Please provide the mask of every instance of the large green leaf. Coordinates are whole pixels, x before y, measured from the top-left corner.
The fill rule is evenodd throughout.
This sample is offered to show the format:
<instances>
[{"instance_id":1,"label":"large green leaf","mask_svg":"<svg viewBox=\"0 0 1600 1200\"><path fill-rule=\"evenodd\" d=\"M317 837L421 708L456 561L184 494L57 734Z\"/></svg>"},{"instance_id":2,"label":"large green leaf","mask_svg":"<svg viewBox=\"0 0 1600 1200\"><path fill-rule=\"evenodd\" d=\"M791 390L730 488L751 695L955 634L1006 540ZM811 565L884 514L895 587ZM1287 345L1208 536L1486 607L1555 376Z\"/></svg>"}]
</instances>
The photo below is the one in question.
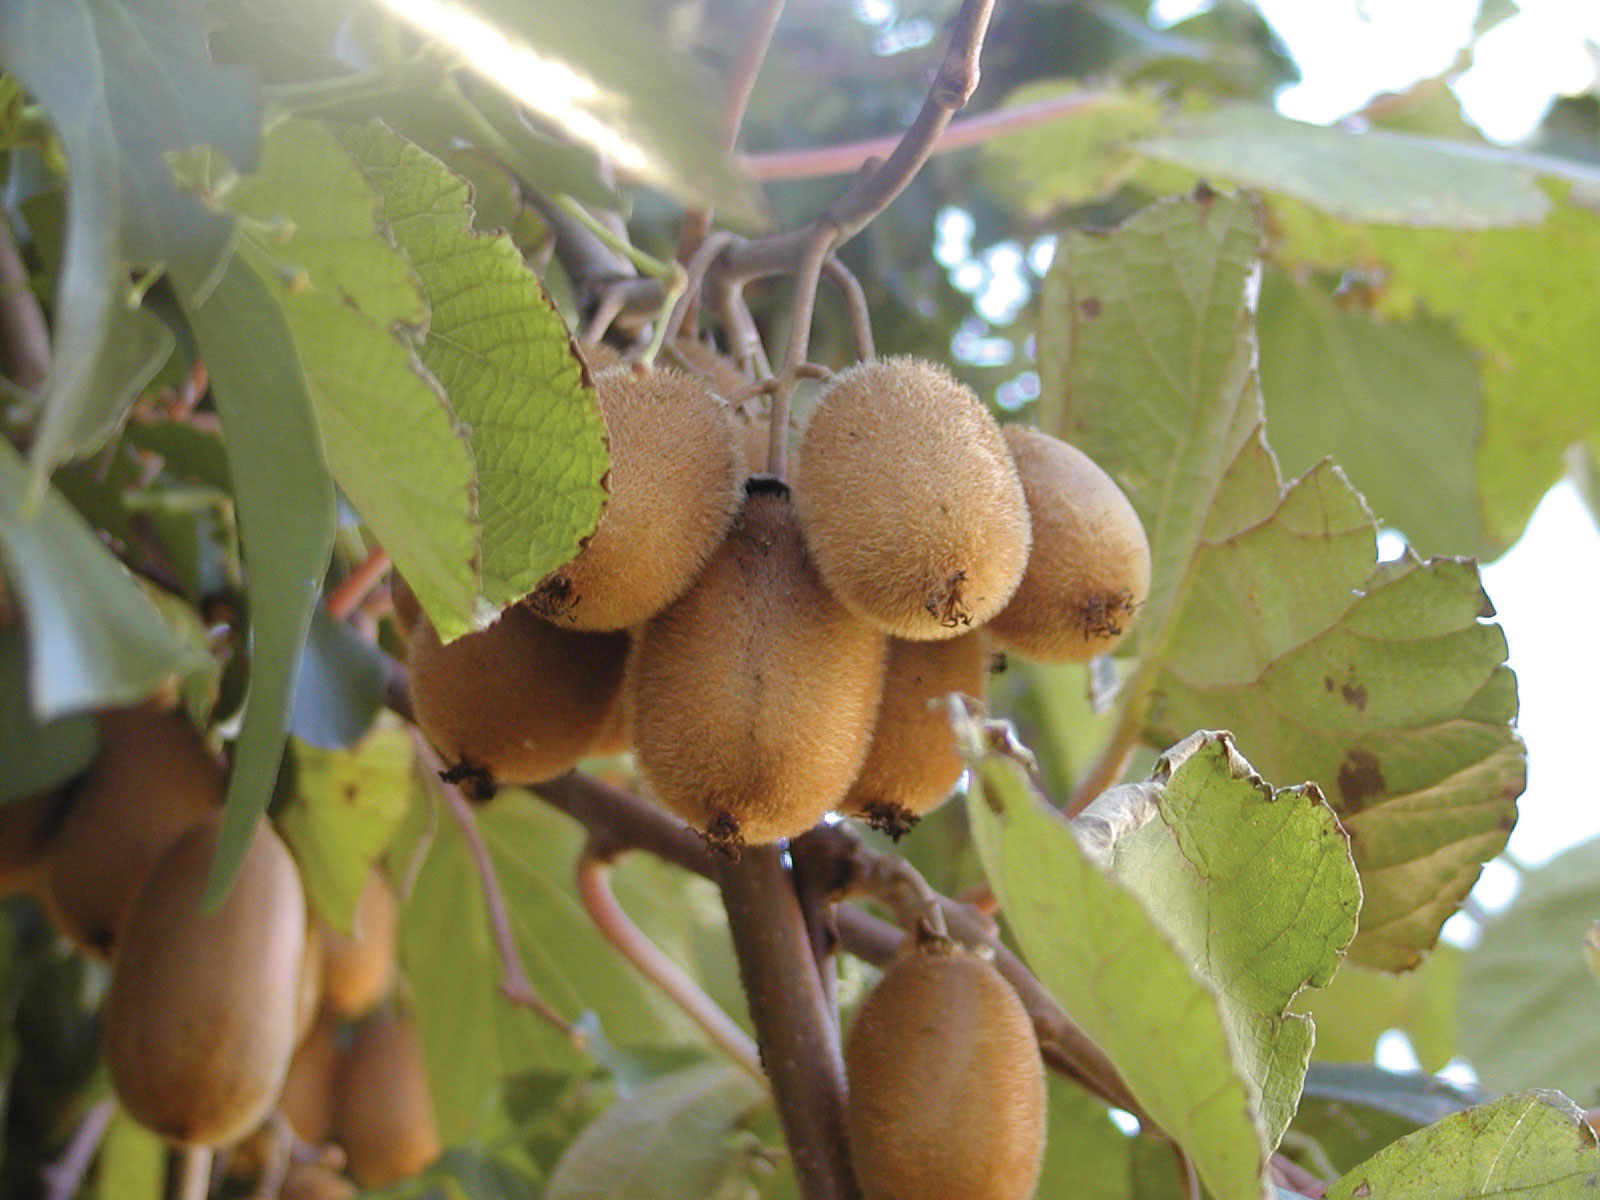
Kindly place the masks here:
<instances>
[{"instance_id":1,"label":"large green leaf","mask_svg":"<svg viewBox=\"0 0 1600 1200\"><path fill-rule=\"evenodd\" d=\"M371 866L391 841L410 808L413 779L412 745L405 730L389 725L373 730L362 742L346 750L323 750L292 738L289 745L293 761L293 791L281 811L275 811L277 825L294 853L309 900L319 916L337 929L348 931Z\"/></svg>"},{"instance_id":2,"label":"large green leaf","mask_svg":"<svg viewBox=\"0 0 1600 1200\"><path fill-rule=\"evenodd\" d=\"M1067 825L1032 793L1022 768L1010 758L992 752L975 760L968 812L986 872L1029 966L1090 1037L1106 1052L1140 1105L1190 1154L1203 1181L1217 1200L1263 1200L1270 1195L1265 1175L1269 1146L1253 1088L1237 1055L1215 991L1195 973L1188 954L1179 949L1134 891L1104 873L1081 847Z\"/></svg>"},{"instance_id":3,"label":"large green leaf","mask_svg":"<svg viewBox=\"0 0 1600 1200\"><path fill-rule=\"evenodd\" d=\"M129 270L165 270L185 302L198 302L217 277L228 254L232 222L175 187L168 155L200 145L215 145L242 167L249 167L256 150L259 122L254 87L246 71L214 67L206 45L204 8L194 0L11 0L0 7L0 62L46 107L64 145L70 169L67 249L57 286L53 368L33 451L35 493L56 463L100 441L171 350L171 335L130 295Z\"/></svg>"},{"instance_id":4,"label":"large green leaf","mask_svg":"<svg viewBox=\"0 0 1600 1200\"><path fill-rule=\"evenodd\" d=\"M1570 849L1527 876L1510 908L1488 922L1479 945L1466 957L1460 995L1460 1033L1462 1050L1487 1085L1498 1089L1555 1086L1586 1105L1600 1102L1600 991L1585 961L1584 942L1591 922L1600 920L1600 839L1592 839Z\"/></svg>"},{"instance_id":5,"label":"large green leaf","mask_svg":"<svg viewBox=\"0 0 1600 1200\"><path fill-rule=\"evenodd\" d=\"M422 279L432 318L419 348L423 363L444 386L457 415L466 424L478 473L482 579L481 594L499 608L529 593L551 570L572 558L597 523L604 498L602 482L608 463L604 427L591 389L585 386L564 325L513 243L504 235L484 236L472 231L468 186L433 157L379 125L371 124L339 133L381 194L386 221Z\"/></svg>"},{"instance_id":6,"label":"large green leaf","mask_svg":"<svg viewBox=\"0 0 1600 1200\"><path fill-rule=\"evenodd\" d=\"M1436 319L1387 320L1340 305L1313 281L1299 281L1278 270L1266 271L1259 308L1260 368L1273 449L1286 475L1299 475L1329 455L1340 464L1382 524L1399 529L1415 549L1428 554L1471 555L1481 544L1474 463L1481 422L1480 385L1474 360L1448 327Z\"/></svg>"},{"instance_id":7,"label":"large green leaf","mask_svg":"<svg viewBox=\"0 0 1600 1200\"><path fill-rule=\"evenodd\" d=\"M134 702L149 694L169 676L209 667L169 627L133 577L113 556L93 530L54 489L48 490L33 517L24 516L28 484L27 467L8 442L0 437L0 555L7 578L27 618L30 694L34 713L41 721L99 706Z\"/></svg>"},{"instance_id":8,"label":"large green leaf","mask_svg":"<svg viewBox=\"0 0 1600 1200\"><path fill-rule=\"evenodd\" d=\"M1380 313L1406 319L1421 311L1449 320L1475 355L1483 388L1483 433L1476 460L1484 551L1496 555L1517 537L1542 494L1563 475L1563 453L1575 442L1600 440L1600 340L1592 335L1600 319L1600 214L1575 199L1562 199L1540 225L1475 232L1341 224L1296 202L1273 202L1274 255L1287 264L1309 264L1334 270L1361 268L1375 279ZM1562 185L1550 184L1550 190L1562 198Z\"/></svg>"},{"instance_id":9,"label":"large green leaf","mask_svg":"<svg viewBox=\"0 0 1600 1200\"><path fill-rule=\"evenodd\" d=\"M1377 567L1374 521L1341 472L1325 462L1286 488L1265 439L1250 311L1258 219L1248 199L1207 194L1154 205L1108 235L1072 234L1063 240L1045 285L1040 334L1042 394L1061 401L1042 412L1108 470L1127 491L1150 536L1154 566L1151 594L1133 634L1142 661L1124 690L1123 734L1165 747L1197 728L1231 728L1260 770L1274 777L1318 782L1350 832L1366 900L1353 958L1390 969L1413 965L1476 878L1481 864L1503 847L1523 781L1523 754L1511 726L1516 710L1514 679L1504 665L1505 645L1470 562L1403 560Z\"/></svg>"},{"instance_id":10,"label":"large green leaf","mask_svg":"<svg viewBox=\"0 0 1600 1200\"><path fill-rule=\"evenodd\" d=\"M445 398L396 327L423 327L429 316L420 281L383 226L378 196L359 168L324 125L293 119L278 124L264 143L261 168L228 196L231 211L253 219L245 235L258 250L285 269L305 273L281 298L316 411L334 478L390 555L443 635L455 637L490 619L494 608L477 603L475 474L472 455Z\"/></svg>"},{"instance_id":11,"label":"large green leaf","mask_svg":"<svg viewBox=\"0 0 1600 1200\"><path fill-rule=\"evenodd\" d=\"M1600 1148L1580 1109L1558 1093L1530 1091L1509 1095L1485 1105L1457 1113L1388 1146L1327 1189L1326 1200L1359 1200L1366 1197L1382 1197L1386 1200L1459 1200L1463 1197L1517 1196L1530 1200L1563 1200L1600 1195Z\"/></svg>"},{"instance_id":12,"label":"large green leaf","mask_svg":"<svg viewBox=\"0 0 1600 1200\"><path fill-rule=\"evenodd\" d=\"M407 976L413 986L441 1134L448 1145L471 1137L506 1076L540 1069L571 1071L582 1061L560 1034L529 1011L513 1008L499 993L502 966L491 937L481 885L462 838L446 814L437 813L432 843L402 914L402 948ZM475 810L504 891L520 950L535 988L569 1020L592 1011L609 1043L625 1048L700 1047L704 1038L671 1003L635 972L593 928L577 898L573 870L585 838L581 827L521 791L503 790L491 805Z\"/></svg>"},{"instance_id":13,"label":"large green leaf","mask_svg":"<svg viewBox=\"0 0 1600 1200\"><path fill-rule=\"evenodd\" d=\"M299 660L332 546L335 522L335 493L290 323L281 304L287 286L271 267L242 246L205 302L188 313L207 365L228 449L250 608L250 689L230 776L227 812L206 898L214 904L226 893L249 842L257 817L265 810L277 777Z\"/></svg>"},{"instance_id":14,"label":"large green leaf","mask_svg":"<svg viewBox=\"0 0 1600 1200\"><path fill-rule=\"evenodd\" d=\"M0 628L0 762L7 764L0 776L0 803L19 799L52 789L83 772L97 751L97 736L93 719L81 713L42 723L34 717L28 694L28 668L24 632L18 627Z\"/></svg>"},{"instance_id":15,"label":"large green leaf","mask_svg":"<svg viewBox=\"0 0 1600 1200\"><path fill-rule=\"evenodd\" d=\"M1137 148L1150 157L1191 170L1205 178L1295 197L1343 220L1466 229L1535 224L1549 212L1550 203L1535 181L1538 173L1526 158L1491 147L1379 130L1361 132L1294 121L1257 106L1233 105L1180 117L1160 135L1140 142ZM1556 160L1546 160L1545 171L1577 172L1600 183L1600 173Z\"/></svg>"},{"instance_id":16,"label":"large green leaf","mask_svg":"<svg viewBox=\"0 0 1600 1200\"><path fill-rule=\"evenodd\" d=\"M1155 805L1144 825L1115 839L1109 859L1115 878L1131 888L1217 994L1219 1010L1232 1042L1234 1059L1252 1085L1252 1100L1273 1146L1291 1120L1311 1051L1314 1030L1308 1017L1288 1013L1288 1006L1303 989L1328 983L1354 933L1362 894L1345 834L1314 785L1274 790L1257 775L1225 734L1200 733L1162 755L1152 776ZM1090 806L1079 819L1089 821L1127 794L1118 789Z\"/></svg>"},{"instance_id":17,"label":"large green leaf","mask_svg":"<svg viewBox=\"0 0 1600 1200\"><path fill-rule=\"evenodd\" d=\"M441 36L494 83L572 140L593 148L629 176L693 199L713 202L733 216L748 220L757 209L750 190L733 172L723 152L719 96L714 84L677 48L653 11L630 0L547 0L533 8L517 0L469 0L454 6L449 24L431 22L426 6L396 3L394 10Z\"/></svg>"},{"instance_id":18,"label":"large green leaf","mask_svg":"<svg viewBox=\"0 0 1600 1200\"><path fill-rule=\"evenodd\" d=\"M765 1100L766 1090L742 1070L727 1063L705 1063L656 1079L620 1100L583 1131L555 1167L542 1200L680 1200L687 1197L713 1197L739 1173L745 1156L735 1135L750 1110Z\"/></svg>"}]
</instances>

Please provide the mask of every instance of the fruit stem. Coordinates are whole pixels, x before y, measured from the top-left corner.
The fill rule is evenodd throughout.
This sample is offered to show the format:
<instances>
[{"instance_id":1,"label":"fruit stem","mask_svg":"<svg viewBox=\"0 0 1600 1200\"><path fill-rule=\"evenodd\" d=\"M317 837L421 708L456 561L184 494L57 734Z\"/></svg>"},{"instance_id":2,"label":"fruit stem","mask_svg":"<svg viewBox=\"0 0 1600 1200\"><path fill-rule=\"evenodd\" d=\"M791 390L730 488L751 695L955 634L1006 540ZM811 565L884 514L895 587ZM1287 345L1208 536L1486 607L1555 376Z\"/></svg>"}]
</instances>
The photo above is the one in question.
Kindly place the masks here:
<instances>
[{"instance_id":1,"label":"fruit stem","mask_svg":"<svg viewBox=\"0 0 1600 1200\"><path fill-rule=\"evenodd\" d=\"M104 1100L93 1105L86 1111L73 1132L60 1159L42 1169L46 1200L69 1200L76 1195L105 1136L115 1110L114 1101Z\"/></svg>"},{"instance_id":2,"label":"fruit stem","mask_svg":"<svg viewBox=\"0 0 1600 1200\"><path fill-rule=\"evenodd\" d=\"M391 558L382 547L375 547L326 595L325 606L328 613L335 621L343 621L357 608L391 566Z\"/></svg>"},{"instance_id":3,"label":"fruit stem","mask_svg":"<svg viewBox=\"0 0 1600 1200\"><path fill-rule=\"evenodd\" d=\"M577 887L580 900L595 927L641 974L654 983L698 1025L710 1040L764 1087L767 1083L756 1044L680 966L659 949L635 924L617 900L610 884L610 862L600 854L592 839L577 863Z\"/></svg>"},{"instance_id":4,"label":"fruit stem","mask_svg":"<svg viewBox=\"0 0 1600 1200\"><path fill-rule=\"evenodd\" d=\"M608 226L588 212L578 200L568 194L557 194L552 201L555 206L598 239L609 249L627 259L641 274L660 281L665 289L681 269L675 261L664 262L636 248L625 237L620 237Z\"/></svg>"},{"instance_id":5,"label":"fruit stem","mask_svg":"<svg viewBox=\"0 0 1600 1200\"><path fill-rule=\"evenodd\" d=\"M812 957L810 937L794 884L778 846L747 847L736 862L719 862L718 875L750 1014L756 1028L802 1200L860 1200L851 1166L845 1112L845 1080L836 1014L829 1005Z\"/></svg>"},{"instance_id":6,"label":"fruit stem","mask_svg":"<svg viewBox=\"0 0 1600 1200\"><path fill-rule=\"evenodd\" d=\"M864 290L857 277L836 256L830 255L823 265L823 274L839 291L845 302L849 316L857 361L866 361L876 358L870 311Z\"/></svg>"},{"instance_id":7,"label":"fruit stem","mask_svg":"<svg viewBox=\"0 0 1600 1200\"><path fill-rule=\"evenodd\" d=\"M768 453L768 473L781 480L786 477L789 407L790 398L801 368L806 362L817 292L824 264L832 250L838 231L827 223L820 223L806 247L796 272L788 342L783 369L773 392Z\"/></svg>"},{"instance_id":8,"label":"fruit stem","mask_svg":"<svg viewBox=\"0 0 1600 1200\"><path fill-rule=\"evenodd\" d=\"M172 1200L205 1200L210 1191L213 1157L212 1148L205 1146L190 1146L174 1150L172 1156L175 1168L175 1176L168 1179L171 1185L169 1191Z\"/></svg>"},{"instance_id":9,"label":"fruit stem","mask_svg":"<svg viewBox=\"0 0 1600 1200\"><path fill-rule=\"evenodd\" d=\"M471 805L456 785L439 778L444 768L437 754L421 733L413 727L411 732L418 756L424 767L436 780L439 793L462 834L480 880L491 929L502 964L501 992L510 1003L530 1010L559 1030L580 1050L587 1049L587 1039L582 1031L562 1017L536 990L528 977L510 920L508 908L490 852L475 819Z\"/></svg>"}]
</instances>

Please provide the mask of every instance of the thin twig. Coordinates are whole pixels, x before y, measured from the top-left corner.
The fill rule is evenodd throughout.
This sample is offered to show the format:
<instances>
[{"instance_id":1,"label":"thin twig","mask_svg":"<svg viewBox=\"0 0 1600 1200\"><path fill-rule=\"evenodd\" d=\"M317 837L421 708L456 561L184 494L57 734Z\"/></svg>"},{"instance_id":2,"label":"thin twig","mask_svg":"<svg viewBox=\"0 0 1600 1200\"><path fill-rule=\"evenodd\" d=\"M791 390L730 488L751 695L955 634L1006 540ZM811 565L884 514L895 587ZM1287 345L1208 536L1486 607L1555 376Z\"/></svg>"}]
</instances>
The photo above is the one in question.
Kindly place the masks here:
<instances>
[{"instance_id":1,"label":"thin twig","mask_svg":"<svg viewBox=\"0 0 1600 1200\"><path fill-rule=\"evenodd\" d=\"M700 294L709 266L728 245L737 240L737 236L725 231L707 236L699 245L684 267L685 289L665 322L669 337L679 337L689 320L695 298Z\"/></svg>"},{"instance_id":2,"label":"thin twig","mask_svg":"<svg viewBox=\"0 0 1600 1200\"><path fill-rule=\"evenodd\" d=\"M875 853L858 840L849 855L850 871L847 894L860 893L871 896L887 909L896 923L909 934L919 937L947 938L949 933L940 904L941 898L909 861L897 855Z\"/></svg>"},{"instance_id":3,"label":"thin twig","mask_svg":"<svg viewBox=\"0 0 1600 1200\"><path fill-rule=\"evenodd\" d=\"M823 265L823 276L839 290L845 302L850 320L857 362L875 359L874 339L869 308L864 290L858 278L836 256L830 256Z\"/></svg>"},{"instance_id":4,"label":"thin twig","mask_svg":"<svg viewBox=\"0 0 1600 1200\"><path fill-rule=\"evenodd\" d=\"M80 1119L59 1159L43 1168L41 1172L46 1200L69 1200L76 1195L105 1136L115 1110L114 1100L104 1100L91 1106Z\"/></svg>"},{"instance_id":5,"label":"thin twig","mask_svg":"<svg viewBox=\"0 0 1600 1200\"><path fill-rule=\"evenodd\" d=\"M478 827L470 804L457 786L439 778L436 786L464 839L481 883L491 929L502 964L501 992L512 1004L529 1009L562 1032L580 1049L586 1048L586 1035L565 1019L537 992L527 974L511 923L509 912L491 855ZM437 778L443 770L443 764L424 736L413 728L413 738L419 758L430 773Z\"/></svg>"},{"instance_id":6,"label":"thin twig","mask_svg":"<svg viewBox=\"0 0 1600 1200\"><path fill-rule=\"evenodd\" d=\"M682 968L655 945L634 923L616 899L610 884L610 863L594 853L592 844L577 860L577 894L596 929L645 977L653 982L728 1056L761 1084L767 1083L756 1044Z\"/></svg>"},{"instance_id":7,"label":"thin twig","mask_svg":"<svg viewBox=\"0 0 1600 1200\"><path fill-rule=\"evenodd\" d=\"M1280 1153L1272 1155L1270 1167L1274 1176L1286 1188L1314 1200L1320 1200L1325 1195L1328 1184L1295 1161Z\"/></svg>"},{"instance_id":8,"label":"thin twig","mask_svg":"<svg viewBox=\"0 0 1600 1200\"><path fill-rule=\"evenodd\" d=\"M27 392L36 392L45 384L51 365L50 335L39 300L30 288L28 272L8 224L0 218L0 363L7 377Z\"/></svg>"},{"instance_id":9,"label":"thin twig","mask_svg":"<svg viewBox=\"0 0 1600 1200\"><path fill-rule=\"evenodd\" d=\"M1199 1177L1194 1162L1181 1146L1174 1142L1169 1145L1174 1156L1180 1180L1186 1200L1203 1200L1203 1194Z\"/></svg>"},{"instance_id":10,"label":"thin twig","mask_svg":"<svg viewBox=\"0 0 1600 1200\"><path fill-rule=\"evenodd\" d=\"M858 1200L859 1193L851 1168L845 1112L846 1088L837 1021L812 964L809 934L793 884L777 846L747 847L736 862L720 861L718 876L750 1012L757 1034L802 1200Z\"/></svg>"},{"instance_id":11,"label":"thin twig","mask_svg":"<svg viewBox=\"0 0 1600 1200\"><path fill-rule=\"evenodd\" d=\"M791 321L784 366L773 392L767 472L779 479L786 478L789 404L800 366L806 362L817 290L823 266L835 240L836 232L830 225L819 225L800 260L796 273L791 310Z\"/></svg>"},{"instance_id":12,"label":"thin twig","mask_svg":"<svg viewBox=\"0 0 1600 1200\"><path fill-rule=\"evenodd\" d=\"M869 160L890 155L900 138L892 135L822 147L741 155L738 161L741 170L752 178L766 183L852 174ZM1002 135L1071 116L1116 98L1111 93L1084 91L1046 98L1040 101L953 120L936 139L929 153L937 155L977 145Z\"/></svg>"},{"instance_id":13,"label":"thin twig","mask_svg":"<svg viewBox=\"0 0 1600 1200\"><path fill-rule=\"evenodd\" d=\"M343 621L357 608L390 568L392 559L382 547L374 547L361 563L357 564L327 595L325 605L328 614L336 621Z\"/></svg>"},{"instance_id":14,"label":"thin twig","mask_svg":"<svg viewBox=\"0 0 1600 1200\"><path fill-rule=\"evenodd\" d=\"M213 1158L211 1147L191 1146L172 1151L176 1162L176 1175L171 1192L175 1200L206 1200L210 1190Z\"/></svg>"},{"instance_id":15,"label":"thin twig","mask_svg":"<svg viewBox=\"0 0 1600 1200\"><path fill-rule=\"evenodd\" d=\"M724 328L730 339L730 352L739 364L746 377L770 378L773 373L756 323L743 294L743 286L736 283L719 281L717 285L718 307L722 316Z\"/></svg>"}]
</instances>

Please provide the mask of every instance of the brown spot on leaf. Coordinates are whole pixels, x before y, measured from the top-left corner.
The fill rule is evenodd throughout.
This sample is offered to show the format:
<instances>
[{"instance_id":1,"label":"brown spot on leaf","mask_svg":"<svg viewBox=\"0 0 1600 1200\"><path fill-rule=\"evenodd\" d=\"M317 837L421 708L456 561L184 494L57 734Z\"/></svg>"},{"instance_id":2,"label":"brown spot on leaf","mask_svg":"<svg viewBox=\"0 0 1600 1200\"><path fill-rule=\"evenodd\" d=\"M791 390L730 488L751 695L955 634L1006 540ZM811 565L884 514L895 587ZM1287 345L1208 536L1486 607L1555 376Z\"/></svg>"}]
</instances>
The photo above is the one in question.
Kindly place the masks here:
<instances>
[{"instance_id":1,"label":"brown spot on leaf","mask_svg":"<svg viewBox=\"0 0 1600 1200\"><path fill-rule=\"evenodd\" d=\"M1095 297L1088 297L1081 301L1079 305L1080 310L1086 319L1093 319L1099 316L1102 310L1101 302Z\"/></svg>"},{"instance_id":2,"label":"brown spot on leaf","mask_svg":"<svg viewBox=\"0 0 1600 1200\"><path fill-rule=\"evenodd\" d=\"M1386 793L1387 785L1381 773L1379 760L1369 752L1353 747L1347 754L1339 770L1337 780L1343 808L1346 812L1360 812L1371 798Z\"/></svg>"},{"instance_id":3,"label":"brown spot on leaf","mask_svg":"<svg viewBox=\"0 0 1600 1200\"><path fill-rule=\"evenodd\" d=\"M1364 711L1367 703L1367 692L1365 688L1357 684L1347 683L1341 687L1340 692L1346 703L1352 705L1359 711Z\"/></svg>"},{"instance_id":4,"label":"brown spot on leaf","mask_svg":"<svg viewBox=\"0 0 1600 1200\"><path fill-rule=\"evenodd\" d=\"M1335 687L1335 683L1331 676L1324 676L1324 683L1325 691L1332 693Z\"/></svg>"}]
</instances>

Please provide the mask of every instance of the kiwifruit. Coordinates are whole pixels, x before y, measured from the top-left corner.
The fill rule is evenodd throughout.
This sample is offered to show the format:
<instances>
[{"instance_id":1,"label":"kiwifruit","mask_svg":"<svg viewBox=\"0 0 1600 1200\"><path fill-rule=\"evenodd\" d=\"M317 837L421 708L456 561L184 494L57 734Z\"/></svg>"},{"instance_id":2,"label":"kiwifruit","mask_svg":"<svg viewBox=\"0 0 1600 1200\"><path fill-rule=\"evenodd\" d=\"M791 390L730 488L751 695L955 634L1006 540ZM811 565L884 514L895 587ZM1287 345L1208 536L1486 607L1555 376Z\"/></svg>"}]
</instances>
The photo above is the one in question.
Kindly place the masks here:
<instances>
[{"instance_id":1,"label":"kiwifruit","mask_svg":"<svg viewBox=\"0 0 1600 1200\"><path fill-rule=\"evenodd\" d=\"M277 1107L301 1141L314 1145L328 1141L332 1133L334 1100L334 1082L340 1055L332 1018L325 1017L315 1024L309 1034L293 1053L278 1101Z\"/></svg>"},{"instance_id":2,"label":"kiwifruit","mask_svg":"<svg viewBox=\"0 0 1600 1200\"><path fill-rule=\"evenodd\" d=\"M738 506L742 470L725 408L704 380L670 367L629 364L604 370L595 378L595 390L610 439L609 495L597 529L577 556L548 577L528 599L535 611L570 628L593 631L623 630L649 618L685 591L723 537Z\"/></svg>"},{"instance_id":3,"label":"kiwifruit","mask_svg":"<svg viewBox=\"0 0 1600 1200\"><path fill-rule=\"evenodd\" d=\"M985 633L981 630L937 643L890 639L883 691L866 759L838 811L859 816L897 839L923 815L945 801L966 766L956 750L954 733L943 698L954 691L981 701L987 692L991 652Z\"/></svg>"},{"instance_id":4,"label":"kiwifruit","mask_svg":"<svg viewBox=\"0 0 1600 1200\"><path fill-rule=\"evenodd\" d=\"M322 1004L323 980L326 950L321 920L308 910L305 947L301 962L296 999L296 1043L300 1044L310 1034Z\"/></svg>"},{"instance_id":5,"label":"kiwifruit","mask_svg":"<svg viewBox=\"0 0 1600 1200\"><path fill-rule=\"evenodd\" d=\"M347 1154L349 1175L363 1188L379 1187L415 1175L441 1153L418 1032L414 1023L408 1016L390 1013L374 1017L361 1026L341 1062L335 1093L335 1137Z\"/></svg>"},{"instance_id":6,"label":"kiwifruit","mask_svg":"<svg viewBox=\"0 0 1600 1200\"><path fill-rule=\"evenodd\" d=\"M60 790L36 794L0 804L0 896L20 892L34 892L42 889L47 877L47 854L64 819L72 794L71 786Z\"/></svg>"},{"instance_id":7,"label":"kiwifruit","mask_svg":"<svg viewBox=\"0 0 1600 1200\"><path fill-rule=\"evenodd\" d=\"M586 757L607 757L623 754L632 747L631 729L628 722L627 706L619 696L594 742L586 752Z\"/></svg>"},{"instance_id":8,"label":"kiwifruit","mask_svg":"<svg viewBox=\"0 0 1600 1200\"><path fill-rule=\"evenodd\" d=\"M697 337L681 335L672 342L673 351L679 356L689 372L705 378L713 392L725 400L730 400L745 387L748 382L742 369L737 362L720 352L713 343Z\"/></svg>"},{"instance_id":9,"label":"kiwifruit","mask_svg":"<svg viewBox=\"0 0 1600 1200\"><path fill-rule=\"evenodd\" d=\"M351 934L343 933L324 925L322 933L324 944L322 990L323 1009L339 1017L354 1017L368 1012L390 992L396 973L396 943L398 923L398 901L393 889L379 867L371 868L356 905Z\"/></svg>"},{"instance_id":10,"label":"kiwifruit","mask_svg":"<svg viewBox=\"0 0 1600 1200\"><path fill-rule=\"evenodd\" d=\"M907 356L862 362L827 382L802 437L795 491L813 558L826 585L852 610L897 637L920 641L954 637L988 620L1006 604L1020 581L1029 555L1030 524L1022 487L998 426L972 391L939 365Z\"/></svg>"},{"instance_id":11,"label":"kiwifruit","mask_svg":"<svg viewBox=\"0 0 1600 1200\"><path fill-rule=\"evenodd\" d=\"M148 704L98 713L100 751L82 781L55 840L50 858L49 907L58 924L80 947L102 956L110 956L143 884L159 860L178 837L220 806L226 787L221 768L182 713Z\"/></svg>"},{"instance_id":12,"label":"kiwifruit","mask_svg":"<svg viewBox=\"0 0 1600 1200\"><path fill-rule=\"evenodd\" d=\"M162 858L139 894L116 958L104 1010L105 1054L119 1099L136 1121L178 1143L208 1145L231 1144L259 1124L279 1096L294 1048L296 1000L306 927L306 906L297 870L287 849L263 819L258 823L231 891L214 913L202 913L202 903L223 820L216 812L178 839Z\"/></svg>"},{"instance_id":13,"label":"kiwifruit","mask_svg":"<svg viewBox=\"0 0 1600 1200\"><path fill-rule=\"evenodd\" d=\"M1010 424L1003 431L1021 477L1032 516L1034 536L1032 553L1022 582L1008 605L990 622L989 630L1000 644L1022 656L1050 662L1078 662L1110 650L1119 641L1148 595L1151 569L1150 547L1137 512L1111 477L1078 448L1033 428Z\"/></svg>"},{"instance_id":14,"label":"kiwifruit","mask_svg":"<svg viewBox=\"0 0 1600 1200\"><path fill-rule=\"evenodd\" d=\"M1038 1181L1045 1141L1046 1101L1043 1067L1031 1020L1012 988L988 961L947 941L931 939L895 960L863 1003L850 1030L845 1047L851 1155L864 1200L1029 1200Z\"/></svg>"},{"instance_id":15,"label":"kiwifruit","mask_svg":"<svg viewBox=\"0 0 1600 1200\"><path fill-rule=\"evenodd\" d=\"M654 797L724 850L795 836L811 826L844 795L864 756L882 683L884 638L834 600L811 566L788 488L769 477L755 477L735 525L690 592L638 631L626 678L637 764Z\"/></svg>"},{"instance_id":16,"label":"kiwifruit","mask_svg":"<svg viewBox=\"0 0 1600 1200\"><path fill-rule=\"evenodd\" d=\"M442 646L432 625L424 619L415 629L409 652L411 691L416 720L445 759L453 779L472 781L484 792L491 781L533 784L561 775L587 754L618 703L629 641L624 633L586 633L562 628L541 619L523 605L514 605L489 627Z\"/></svg>"},{"instance_id":17,"label":"kiwifruit","mask_svg":"<svg viewBox=\"0 0 1600 1200\"><path fill-rule=\"evenodd\" d=\"M278 1194L278 1200L350 1200L357 1195L357 1188L338 1173L318 1163L293 1163L289 1166Z\"/></svg>"},{"instance_id":18,"label":"kiwifruit","mask_svg":"<svg viewBox=\"0 0 1600 1200\"><path fill-rule=\"evenodd\" d=\"M572 344L574 351L587 368L592 378L602 371L626 362L622 351L607 343L574 340Z\"/></svg>"}]
</instances>

